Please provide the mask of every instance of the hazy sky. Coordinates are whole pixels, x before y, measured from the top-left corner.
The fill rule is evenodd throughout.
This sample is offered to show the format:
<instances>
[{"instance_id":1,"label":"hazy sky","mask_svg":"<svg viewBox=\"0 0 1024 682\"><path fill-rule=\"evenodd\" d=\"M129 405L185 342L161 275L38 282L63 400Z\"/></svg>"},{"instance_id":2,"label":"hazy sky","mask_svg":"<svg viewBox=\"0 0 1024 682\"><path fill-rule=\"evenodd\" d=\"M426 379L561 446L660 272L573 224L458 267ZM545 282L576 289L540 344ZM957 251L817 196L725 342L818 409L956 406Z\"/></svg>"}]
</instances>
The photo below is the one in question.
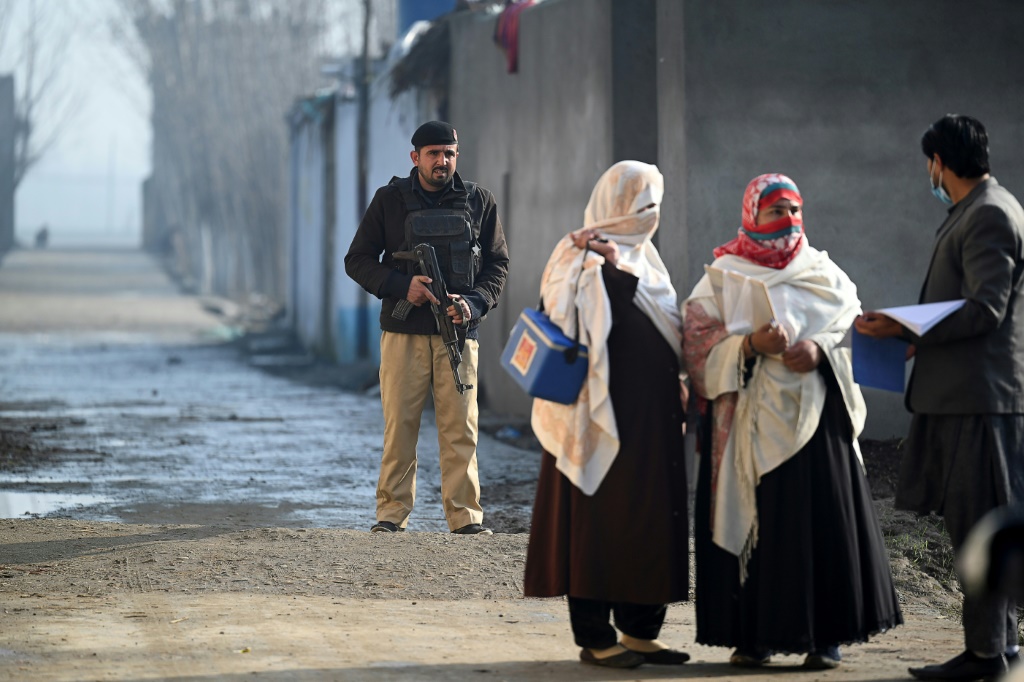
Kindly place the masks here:
<instances>
[{"instance_id":1,"label":"hazy sky","mask_svg":"<svg viewBox=\"0 0 1024 682\"><path fill-rule=\"evenodd\" d=\"M68 46L59 73L59 86L76 103L56 143L24 179L16 194L16 233L19 240L26 244L41 224L48 223L53 245L87 241L136 244L139 240L141 217L141 183L150 170L148 110L149 104L145 83L138 69L125 57L111 37L109 23L116 11L111 0L35 0L38 12L56 15L41 50L44 59L56 41L66 41ZM13 11L0 58L0 72L15 71L15 90L20 91L16 62L32 0L13 0ZM44 110L39 125L46 131L53 126L53 113Z\"/></svg>"}]
</instances>

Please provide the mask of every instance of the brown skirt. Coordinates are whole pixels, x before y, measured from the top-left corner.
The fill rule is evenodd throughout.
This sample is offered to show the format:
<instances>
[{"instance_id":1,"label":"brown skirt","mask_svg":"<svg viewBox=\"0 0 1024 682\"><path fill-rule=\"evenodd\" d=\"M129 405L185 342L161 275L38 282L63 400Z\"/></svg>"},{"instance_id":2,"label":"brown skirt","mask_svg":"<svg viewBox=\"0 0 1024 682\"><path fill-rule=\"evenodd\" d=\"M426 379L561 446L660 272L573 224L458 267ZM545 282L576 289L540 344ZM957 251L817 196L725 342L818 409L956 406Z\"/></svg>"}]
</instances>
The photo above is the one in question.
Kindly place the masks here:
<instances>
[{"instance_id":1,"label":"brown skirt","mask_svg":"<svg viewBox=\"0 0 1024 682\"><path fill-rule=\"evenodd\" d=\"M613 326L608 341L610 389L621 445L611 468L593 497L583 494L556 467L556 458L545 452L542 457L525 569L524 592L529 597L569 596L589 599L640 604L664 604L688 599L688 535L687 496L677 356L646 315L631 303L637 280L628 274L605 267L603 272L612 307Z\"/></svg>"}]
</instances>

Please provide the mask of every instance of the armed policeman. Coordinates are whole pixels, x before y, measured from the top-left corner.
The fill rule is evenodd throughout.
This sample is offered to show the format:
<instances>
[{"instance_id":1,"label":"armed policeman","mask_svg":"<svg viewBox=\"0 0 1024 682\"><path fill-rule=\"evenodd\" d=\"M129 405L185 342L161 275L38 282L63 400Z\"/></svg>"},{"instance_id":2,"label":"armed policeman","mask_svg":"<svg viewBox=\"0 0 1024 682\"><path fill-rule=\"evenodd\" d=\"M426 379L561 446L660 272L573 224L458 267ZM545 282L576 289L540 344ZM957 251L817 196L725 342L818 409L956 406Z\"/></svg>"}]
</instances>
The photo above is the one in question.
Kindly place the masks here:
<instances>
[{"instance_id":1,"label":"armed policeman","mask_svg":"<svg viewBox=\"0 0 1024 682\"><path fill-rule=\"evenodd\" d=\"M376 495L376 522L370 529L375 532L404 532L415 502L416 452L421 415L429 391L433 394L440 452L442 504L450 531L461 534L491 534L483 524L477 461L478 411L477 399L478 326L488 312L496 306L507 277L509 261L507 245L492 192L462 178L457 172L458 133L448 122L430 121L420 126L412 136L412 170L408 176L395 178L375 192L345 257L346 274L382 302L380 318L380 391L385 424L383 451ZM422 270L419 259L406 256L423 243L432 247L444 286ZM442 309L454 325L443 325L431 309ZM444 342L454 327L459 348ZM449 300L441 301L435 293L447 291Z\"/></svg>"}]
</instances>

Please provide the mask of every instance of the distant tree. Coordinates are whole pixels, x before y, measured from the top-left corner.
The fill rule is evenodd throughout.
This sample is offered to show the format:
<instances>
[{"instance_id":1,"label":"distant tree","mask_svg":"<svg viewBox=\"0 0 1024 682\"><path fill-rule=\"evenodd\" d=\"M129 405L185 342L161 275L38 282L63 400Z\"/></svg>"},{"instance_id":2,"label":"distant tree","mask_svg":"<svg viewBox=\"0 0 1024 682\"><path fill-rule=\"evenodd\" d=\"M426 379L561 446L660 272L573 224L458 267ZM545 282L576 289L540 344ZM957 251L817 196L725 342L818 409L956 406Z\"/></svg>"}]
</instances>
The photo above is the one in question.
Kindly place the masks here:
<instances>
[{"instance_id":1,"label":"distant tree","mask_svg":"<svg viewBox=\"0 0 1024 682\"><path fill-rule=\"evenodd\" d=\"M111 27L115 40L146 75L152 95L153 169L146 200L159 207L161 242L179 244L187 277L198 291L236 298L268 297L281 303L284 294L288 131L284 116L297 98L333 84L319 72L324 59L337 45L361 47L358 35L361 17L359 0L116 0L120 12Z\"/></svg>"},{"instance_id":2,"label":"distant tree","mask_svg":"<svg viewBox=\"0 0 1024 682\"><path fill-rule=\"evenodd\" d=\"M63 9L58 3L33 0L0 0L0 54L12 49L15 75L16 100L15 155L14 184L15 190L29 171L52 147L70 123L77 106L76 91L58 82L71 40L68 31L61 27L58 15ZM22 26L16 25L14 8L17 3L25 7Z\"/></svg>"}]
</instances>

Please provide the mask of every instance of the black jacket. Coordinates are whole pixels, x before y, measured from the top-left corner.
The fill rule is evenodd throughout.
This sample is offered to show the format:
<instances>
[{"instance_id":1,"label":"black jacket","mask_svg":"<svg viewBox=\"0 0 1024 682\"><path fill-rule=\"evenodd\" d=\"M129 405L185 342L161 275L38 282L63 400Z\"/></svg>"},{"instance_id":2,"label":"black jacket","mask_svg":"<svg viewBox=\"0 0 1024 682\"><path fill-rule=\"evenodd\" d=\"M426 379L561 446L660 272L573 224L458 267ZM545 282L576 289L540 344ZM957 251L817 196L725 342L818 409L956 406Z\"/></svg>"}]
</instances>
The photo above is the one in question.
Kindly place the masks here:
<instances>
[{"instance_id":1,"label":"black jacket","mask_svg":"<svg viewBox=\"0 0 1024 682\"><path fill-rule=\"evenodd\" d=\"M406 248L404 223L409 212L396 183L410 180L424 207L446 208L467 195L466 186L457 172L436 204L432 206L420 187L417 176L417 169L413 168L409 179L396 177L387 185L377 190L357 230L345 259L346 273L368 292L383 301L380 319L381 330L414 334L437 334L434 318L427 304L413 310L403 322L391 316L397 301L405 298L412 280L405 263L392 259L392 253ZM471 319L467 338L477 338L477 327L485 314L496 306L507 277L508 267L508 250L493 196L490 191L478 186L472 194L469 210L473 217L474 237L481 249L481 268L475 279L473 291L463 295L471 310Z\"/></svg>"}]
</instances>

